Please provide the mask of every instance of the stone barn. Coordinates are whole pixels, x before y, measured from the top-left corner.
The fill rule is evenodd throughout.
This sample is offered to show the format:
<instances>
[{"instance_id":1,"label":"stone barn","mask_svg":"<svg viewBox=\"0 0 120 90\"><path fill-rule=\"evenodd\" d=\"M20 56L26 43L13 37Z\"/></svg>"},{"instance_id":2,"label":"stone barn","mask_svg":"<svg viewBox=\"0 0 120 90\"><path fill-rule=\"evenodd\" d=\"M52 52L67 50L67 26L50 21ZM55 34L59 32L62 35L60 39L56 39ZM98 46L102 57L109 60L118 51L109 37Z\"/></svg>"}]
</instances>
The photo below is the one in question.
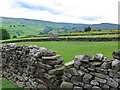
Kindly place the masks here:
<instances>
[{"instance_id":1,"label":"stone barn","mask_svg":"<svg viewBox=\"0 0 120 90\"><path fill-rule=\"evenodd\" d=\"M50 34L49 32L49 37L52 38L57 38L59 36L58 33L51 32Z\"/></svg>"}]
</instances>

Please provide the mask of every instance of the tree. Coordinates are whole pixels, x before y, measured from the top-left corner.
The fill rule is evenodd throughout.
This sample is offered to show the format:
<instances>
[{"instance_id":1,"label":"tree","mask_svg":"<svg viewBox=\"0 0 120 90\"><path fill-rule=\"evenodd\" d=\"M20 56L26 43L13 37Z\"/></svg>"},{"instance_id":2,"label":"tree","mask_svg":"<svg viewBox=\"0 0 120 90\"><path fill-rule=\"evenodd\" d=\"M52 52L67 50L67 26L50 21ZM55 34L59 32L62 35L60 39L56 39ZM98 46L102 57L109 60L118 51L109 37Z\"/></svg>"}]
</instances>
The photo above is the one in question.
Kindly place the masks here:
<instances>
[{"instance_id":1,"label":"tree","mask_svg":"<svg viewBox=\"0 0 120 90\"><path fill-rule=\"evenodd\" d=\"M12 38L17 38L16 34L15 36L14 34Z\"/></svg>"},{"instance_id":2,"label":"tree","mask_svg":"<svg viewBox=\"0 0 120 90\"><path fill-rule=\"evenodd\" d=\"M6 29L0 29L0 36L3 36L0 38L1 40L10 39L10 35Z\"/></svg>"},{"instance_id":3,"label":"tree","mask_svg":"<svg viewBox=\"0 0 120 90\"><path fill-rule=\"evenodd\" d=\"M20 33L18 32L16 32L19 37L20 35Z\"/></svg>"},{"instance_id":4,"label":"tree","mask_svg":"<svg viewBox=\"0 0 120 90\"><path fill-rule=\"evenodd\" d=\"M12 25L9 26L12 27Z\"/></svg>"},{"instance_id":5,"label":"tree","mask_svg":"<svg viewBox=\"0 0 120 90\"><path fill-rule=\"evenodd\" d=\"M86 32L91 31L91 27L85 27L84 31Z\"/></svg>"}]
</instances>

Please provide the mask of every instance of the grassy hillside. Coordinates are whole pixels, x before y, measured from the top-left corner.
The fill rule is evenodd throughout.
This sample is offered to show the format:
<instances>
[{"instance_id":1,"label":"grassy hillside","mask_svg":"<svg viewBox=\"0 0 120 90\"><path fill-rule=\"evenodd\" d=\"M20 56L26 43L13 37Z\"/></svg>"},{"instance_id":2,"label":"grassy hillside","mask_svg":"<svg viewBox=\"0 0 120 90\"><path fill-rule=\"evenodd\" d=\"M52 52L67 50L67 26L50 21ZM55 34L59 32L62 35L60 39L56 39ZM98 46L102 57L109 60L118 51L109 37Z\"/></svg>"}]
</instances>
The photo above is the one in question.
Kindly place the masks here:
<instances>
[{"instance_id":1,"label":"grassy hillside","mask_svg":"<svg viewBox=\"0 0 120 90\"><path fill-rule=\"evenodd\" d=\"M64 33L78 31L83 31L85 27L89 27L90 26L92 30L116 30L118 29L118 25L116 24L105 23L99 24L80 24L64 23L58 23L46 21L38 20L27 19L17 18L10 18L2 17L2 26L0 26L1 29L2 27L8 30L12 37L13 35L20 36L35 35L37 35L42 34L50 32L53 32Z\"/></svg>"}]
</instances>

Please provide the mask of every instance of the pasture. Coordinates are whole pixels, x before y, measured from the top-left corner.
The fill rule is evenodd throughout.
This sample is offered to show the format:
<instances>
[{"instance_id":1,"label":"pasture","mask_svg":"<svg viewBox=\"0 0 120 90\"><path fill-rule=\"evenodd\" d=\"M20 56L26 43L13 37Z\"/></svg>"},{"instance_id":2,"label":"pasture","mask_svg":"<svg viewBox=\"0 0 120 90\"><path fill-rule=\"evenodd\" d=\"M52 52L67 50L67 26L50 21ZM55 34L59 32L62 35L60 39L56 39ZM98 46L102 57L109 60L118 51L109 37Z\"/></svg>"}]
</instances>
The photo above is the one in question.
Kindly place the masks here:
<instances>
[{"instance_id":1,"label":"pasture","mask_svg":"<svg viewBox=\"0 0 120 90\"><path fill-rule=\"evenodd\" d=\"M96 55L96 53L100 53L104 54L107 58L112 58L111 54L114 50L118 49L118 43L117 41L103 42L87 42L71 41L67 41L57 42L54 41L50 42L20 42L15 44L20 45L36 45L42 47L46 47L44 48L51 49L57 51L58 54L61 54L62 58L64 58L64 62L68 62L74 59L75 55L88 54L92 55Z\"/></svg>"},{"instance_id":2,"label":"pasture","mask_svg":"<svg viewBox=\"0 0 120 90\"><path fill-rule=\"evenodd\" d=\"M1 84L0 82L1 86L0 88L2 88L2 90L7 90L11 89L12 90L12 89L19 90L23 90L20 88L12 82L9 81L5 79L1 80Z\"/></svg>"}]
</instances>

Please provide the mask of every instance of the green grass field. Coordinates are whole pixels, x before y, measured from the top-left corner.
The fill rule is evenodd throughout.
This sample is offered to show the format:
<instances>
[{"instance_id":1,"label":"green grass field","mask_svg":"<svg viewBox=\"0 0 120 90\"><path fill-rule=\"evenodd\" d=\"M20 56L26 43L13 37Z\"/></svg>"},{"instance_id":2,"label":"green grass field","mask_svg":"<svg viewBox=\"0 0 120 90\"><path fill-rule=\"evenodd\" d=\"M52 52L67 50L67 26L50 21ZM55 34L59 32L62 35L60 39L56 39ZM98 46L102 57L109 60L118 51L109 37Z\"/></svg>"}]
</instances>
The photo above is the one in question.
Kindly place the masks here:
<instances>
[{"instance_id":1,"label":"green grass field","mask_svg":"<svg viewBox=\"0 0 120 90\"><path fill-rule=\"evenodd\" d=\"M72 41L74 42L70 41L65 41L61 42L20 42L15 44L20 45L36 45L42 47L46 47L47 49L51 49L57 51L57 53L61 54L62 58L64 58L64 62L68 62L74 59L75 55L87 54L94 55L97 53L101 53L108 58L111 58L112 60L112 56L111 54L113 51L118 49L118 43L117 41L105 42L86 42ZM17 86L10 82L6 80L3 80L2 83L2 87L5 88L17 88Z\"/></svg>"},{"instance_id":2,"label":"green grass field","mask_svg":"<svg viewBox=\"0 0 120 90\"><path fill-rule=\"evenodd\" d=\"M18 88L18 86L11 82L5 79L4 78L1 82L2 86L3 89L1 90L3 90L11 88Z\"/></svg>"},{"instance_id":3,"label":"green grass field","mask_svg":"<svg viewBox=\"0 0 120 90\"><path fill-rule=\"evenodd\" d=\"M106 57L111 58L112 58L111 54L114 50L118 49L118 43L117 41L107 42L87 42L71 41L65 41L61 42L20 42L16 44L19 45L37 45L41 47L46 47L47 49L51 49L57 51L57 53L61 54L62 58L64 58L64 62L66 62L70 61L74 59L75 55L85 54L89 54L94 55L97 53L101 53L105 55Z\"/></svg>"}]
</instances>

